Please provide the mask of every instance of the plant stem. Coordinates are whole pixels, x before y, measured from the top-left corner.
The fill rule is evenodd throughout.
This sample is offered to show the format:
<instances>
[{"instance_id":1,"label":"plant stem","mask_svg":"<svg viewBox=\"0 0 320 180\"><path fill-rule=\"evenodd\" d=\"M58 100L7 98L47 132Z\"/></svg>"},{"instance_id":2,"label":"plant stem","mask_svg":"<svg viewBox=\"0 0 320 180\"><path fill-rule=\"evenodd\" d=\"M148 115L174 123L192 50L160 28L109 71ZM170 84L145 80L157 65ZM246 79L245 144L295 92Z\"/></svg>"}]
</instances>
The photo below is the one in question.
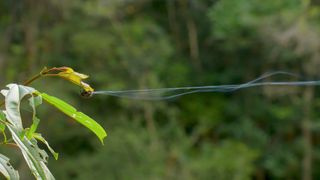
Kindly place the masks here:
<instances>
[{"instance_id":1,"label":"plant stem","mask_svg":"<svg viewBox=\"0 0 320 180\"><path fill-rule=\"evenodd\" d=\"M13 143L0 143L2 145L7 145L11 147L15 147L18 148L19 146L17 144Z\"/></svg>"},{"instance_id":2,"label":"plant stem","mask_svg":"<svg viewBox=\"0 0 320 180\"><path fill-rule=\"evenodd\" d=\"M40 78L44 75L48 73L51 69L47 70L49 69L45 68L41 70L40 73L39 73L36 75L35 75L23 83L23 85L28 85L35 81L36 80ZM0 107L2 107L5 103L5 101L3 101L0 103Z\"/></svg>"},{"instance_id":3,"label":"plant stem","mask_svg":"<svg viewBox=\"0 0 320 180\"><path fill-rule=\"evenodd\" d=\"M23 83L23 85L28 85L32 83L34 81L43 76L41 75L43 74L38 74L34 76L28 80Z\"/></svg>"}]
</instances>

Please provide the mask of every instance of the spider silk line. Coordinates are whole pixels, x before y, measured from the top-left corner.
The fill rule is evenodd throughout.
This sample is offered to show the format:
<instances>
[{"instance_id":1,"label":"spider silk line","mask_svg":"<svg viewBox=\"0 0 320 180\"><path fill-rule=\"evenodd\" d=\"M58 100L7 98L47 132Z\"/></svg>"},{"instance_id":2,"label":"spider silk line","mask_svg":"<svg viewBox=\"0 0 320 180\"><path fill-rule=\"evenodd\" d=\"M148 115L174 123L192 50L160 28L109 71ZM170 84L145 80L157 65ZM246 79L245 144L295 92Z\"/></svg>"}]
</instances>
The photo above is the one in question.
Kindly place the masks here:
<instances>
[{"instance_id":1,"label":"spider silk line","mask_svg":"<svg viewBox=\"0 0 320 180\"><path fill-rule=\"evenodd\" d=\"M320 80L315 80L293 81L262 81L275 76L284 75L297 78L301 77L295 74L282 71L277 71L275 72L267 73L251 81L241 84L214 85L212 86L196 86L180 87L166 88L148 89L126 90L116 90L96 91L92 92L92 95L107 95L122 98L134 99L143 100L167 100L177 98L185 95L197 93L212 92L222 92L220 93L232 92L243 89L262 86L316 86L320 85Z\"/></svg>"}]
</instances>

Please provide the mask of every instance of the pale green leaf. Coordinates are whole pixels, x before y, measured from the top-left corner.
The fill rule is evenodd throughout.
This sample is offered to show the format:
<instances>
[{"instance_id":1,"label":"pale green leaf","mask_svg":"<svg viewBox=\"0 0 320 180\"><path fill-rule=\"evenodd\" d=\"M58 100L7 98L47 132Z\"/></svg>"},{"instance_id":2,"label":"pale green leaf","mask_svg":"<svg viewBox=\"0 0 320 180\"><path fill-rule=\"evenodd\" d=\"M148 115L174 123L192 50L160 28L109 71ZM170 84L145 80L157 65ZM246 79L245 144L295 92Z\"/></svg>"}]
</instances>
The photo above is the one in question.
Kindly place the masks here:
<instances>
[{"instance_id":1,"label":"pale green leaf","mask_svg":"<svg viewBox=\"0 0 320 180\"><path fill-rule=\"evenodd\" d=\"M3 90L2 93L3 94L5 95L5 105L6 111L5 110L6 118L14 127L15 127L20 130L22 130L23 129L20 112L20 102L23 98L24 97L29 94L31 94L36 91L32 88L20 85L14 84L10 84L6 86L9 88L9 91Z\"/></svg>"},{"instance_id":2,"label":"pale green leaf","mask_svg":"<svg viewBox=\"0 0 320 180\"><path fill-rule=\"evenodd\" d=\"M29 98L29 102L30 106L35 108L40 105L42 104L42 100L41 96L34 96L36 97L32 96L33 97Z\"/></svg>"},{"instance_id":3,"label":"pale green leaf","mask_svg":"<svg viewBox=\"0 0 320 180\"><path fill-rule=\"evenodd\" d=\"M47 153L39 148L35 139L34 138L30 140L25 136L22 138L18 137L20 133L18 129L10 124L7 125L7 126L12 135L12 137L14 141L17 145L21 151L31 171L36 178L37 179L50 180L55 179L51 173L46 165L48 157Z\"/></svg>"},{"instance_id":4,"label":"pale green leaf","mask_svg":"<svg viewBox=\"0 0 320 180\"><path fill-rule=\"evenodd\" d=\"M11 180L18 180L19 178L19 174L17 170L15 170L9 162L9 158L8 158L5 156L1 154L0 155L0 172L4 175L6 179Z\"/></svg>"}]
</instances>

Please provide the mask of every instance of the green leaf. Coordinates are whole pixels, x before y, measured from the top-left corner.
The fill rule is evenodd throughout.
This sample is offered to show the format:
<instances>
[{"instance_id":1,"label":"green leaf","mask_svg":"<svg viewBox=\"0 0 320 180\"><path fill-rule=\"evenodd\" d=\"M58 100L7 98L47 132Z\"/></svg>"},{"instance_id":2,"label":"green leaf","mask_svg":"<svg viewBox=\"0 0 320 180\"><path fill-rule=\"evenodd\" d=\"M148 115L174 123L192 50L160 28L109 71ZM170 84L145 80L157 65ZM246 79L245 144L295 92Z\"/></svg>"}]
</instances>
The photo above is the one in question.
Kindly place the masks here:
<instances>
[{"instance_id":1,"label":"green leaf","mask_svg":"<svg viewBox=\"0 0 320 180\"><path fill-rule=\"evenodd\" d=\"M43 99L73 119L77 121L95 133L100 140L103 145L103 140L107 135L107 133L105 131L98 123L88 116L81 112L79 112L73 107L67 103L55 97L49 95L45 93L41 93L35 92L40 95L41 95Z\"/></svg>"},{"instance_id":2,"label":"green leaf","mask_svg":"<svg viewBox=\"0 0 320 180\"><path fill-rule=\"evenodd\" d=\"M1 112L0 110L0 131L3 132L5 131L5 122L6 120L5 115L2 110Z\"/></svg>"},{"instance_id":3,"label":"green leaf","mask_svg":"<svg viewBox=\"0 0 320 180\"><path fill-rule=\"evenodd\" d=\"M7 178L5 179L14 180L18 180L19 178L19 174L17 170L15 170L9 162L9 158L8 158L5 156L1 154L0 155L0 172Z\"/></svg>"},{"instance_id":4,"label":"green leaf","mask_svg":"<svg viewBox=\"0 0 320 180\"><path fill-rule=\"evenodd\" d=\"M29 130L27 131L26 136L29 138L27 139L31 139L37 128L40 121L37 117L33 117L33 122Z\"/></svg>"},{"instance_id":5,"label":"green leaf","mask_svg":"<svg viewBox=\"0 0 320 180\"><path fill-rule=\"evenodd\" d=\"M0 130L4 138L3 143L7 143L7 137L5 131L6 126L5 125L3 122L0 122Z\"/></svg>"},{"instance_id":6,"label":"green leaf","mask_svg":"<svg viewBox=\"0 0 320 180\"><path fill-rule=\"evenodd\" d=\"M40 105L41 103L42 105L42 97L40 96L36 96L35 98L32 94L31 98L29 98L29 103L33 110L33 114L32 119L33 122L30 128L27 133L27 136L30 140L33 134L34 133L35 133L37 128L40 121L41 120L36 117L36 107Z\"/></svg>"},{"instance_id":7,"label":"green leaf","mask_svg":"<svg viewBox=\"0 0 320 180\"><path fill-rule=\"evenodd\" d=\"M2 111L0 111L0 131L2 132L4 139L4 143L7 143L7 137L5 132L6 124L6 120L5 113Z\"/></svg>"},{"instance_id":8,"label":"green leaf","mask_svg":"<svg viewBox=\"0 0 320 180\"><path fill-rule=\"evenodd\" d=\"M36 179L50 180L55 179L50 171L46 165L48 157L47 153L39 148L35 139L33 138L29 140L25 135L23 138L18 137L20 133L18 129L10 124L7 124L7 126L12 135L12 137L14 141L22 152L23 156Z\"/></svg>"},{"instance_id":9,"label":"green leaf","mask_svg":"<svg viewBox=\"0 0 320 180\"><path fill-rule=\"evenodd\" d=\"M50 146L48 142L43 138L41 134L37 133L34 133L33 136L35 139L39 140L44 143L52 154L57 161L58 157L59 154L54 151Z\"/></svg>"},{"instance_id":10,"label":"green leaf","mask_svg":"<svg viewBox=\"0 0 320 180\"><path fill-rule=\"evenodd\" d=\"M7 121L4 121L6 126L10 132L13 140L17 145L21 151L23 156L36 179L55 179L49 170L46 165L48 156L46 152L42 150L37 146L37 142L35 138L27 138L28 132L29 135L34 133L37 127L39 120L35 116L36 112L35 110L36 106L40 104L41 100L37 97L34 97L33 94L36 91L32 88L15 84L10 84L6 87L10 88L7 90L2 90L1 92L5 97L5 105L6 111L2 111L6 114L5 115ZM33 111L33 123L29 131L23 128L20 111L20 107L21 101L26 95L32 95L29 101Z\"/></svg>"}]
</instances>

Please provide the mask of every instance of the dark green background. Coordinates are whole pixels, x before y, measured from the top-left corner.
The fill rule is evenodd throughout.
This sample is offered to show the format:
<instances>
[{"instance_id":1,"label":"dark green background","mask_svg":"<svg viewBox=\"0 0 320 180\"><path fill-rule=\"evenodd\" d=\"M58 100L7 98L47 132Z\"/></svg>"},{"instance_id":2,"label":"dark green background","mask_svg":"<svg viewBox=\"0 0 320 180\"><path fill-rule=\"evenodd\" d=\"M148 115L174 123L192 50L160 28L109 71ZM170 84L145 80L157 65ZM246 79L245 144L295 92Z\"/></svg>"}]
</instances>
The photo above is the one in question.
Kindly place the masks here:
<instances>
[{"instance_id":1,"label":"dark green background","mask_svg":"<svg viewBox=\"0 0 320 180\"><path fill-rule=\"evenodd\" d=\"M199 85L214 85L246 82L266 72L282 70L300 74L305 79L319 79L320 55L320 0L72 0L68 1L56 0L0 0L0 82L2 87L9 83L21 82L41 70L43 66L69 66L80 72L90 75L88 82L97 90L112 90L154 88ZM103 147L94 134L51 107L44 105L38 109L41 121L39 130L48 140L53 148L61 154L59 160L50 159L49 167L57 179L135 179L179 179L183 180L194 179L240 180L253 179L320 179L320 127L319 116L320 100L318 94L319 89L315 87L261 87L242 90L232 93L206 93L189 95L170 101L156 101L128 100L105 96L95 96L90 99L84 99L79 96L79 88L63 80L54 78L45 78L31 85L39 90L62 98L101 123L108 133ZM12 158L14 165L20 172L21 179L27 179L31 175L18 151L2 146L0 151ZM280 79L293 80L289 76Z\"/></svg>"}]
</instances>

